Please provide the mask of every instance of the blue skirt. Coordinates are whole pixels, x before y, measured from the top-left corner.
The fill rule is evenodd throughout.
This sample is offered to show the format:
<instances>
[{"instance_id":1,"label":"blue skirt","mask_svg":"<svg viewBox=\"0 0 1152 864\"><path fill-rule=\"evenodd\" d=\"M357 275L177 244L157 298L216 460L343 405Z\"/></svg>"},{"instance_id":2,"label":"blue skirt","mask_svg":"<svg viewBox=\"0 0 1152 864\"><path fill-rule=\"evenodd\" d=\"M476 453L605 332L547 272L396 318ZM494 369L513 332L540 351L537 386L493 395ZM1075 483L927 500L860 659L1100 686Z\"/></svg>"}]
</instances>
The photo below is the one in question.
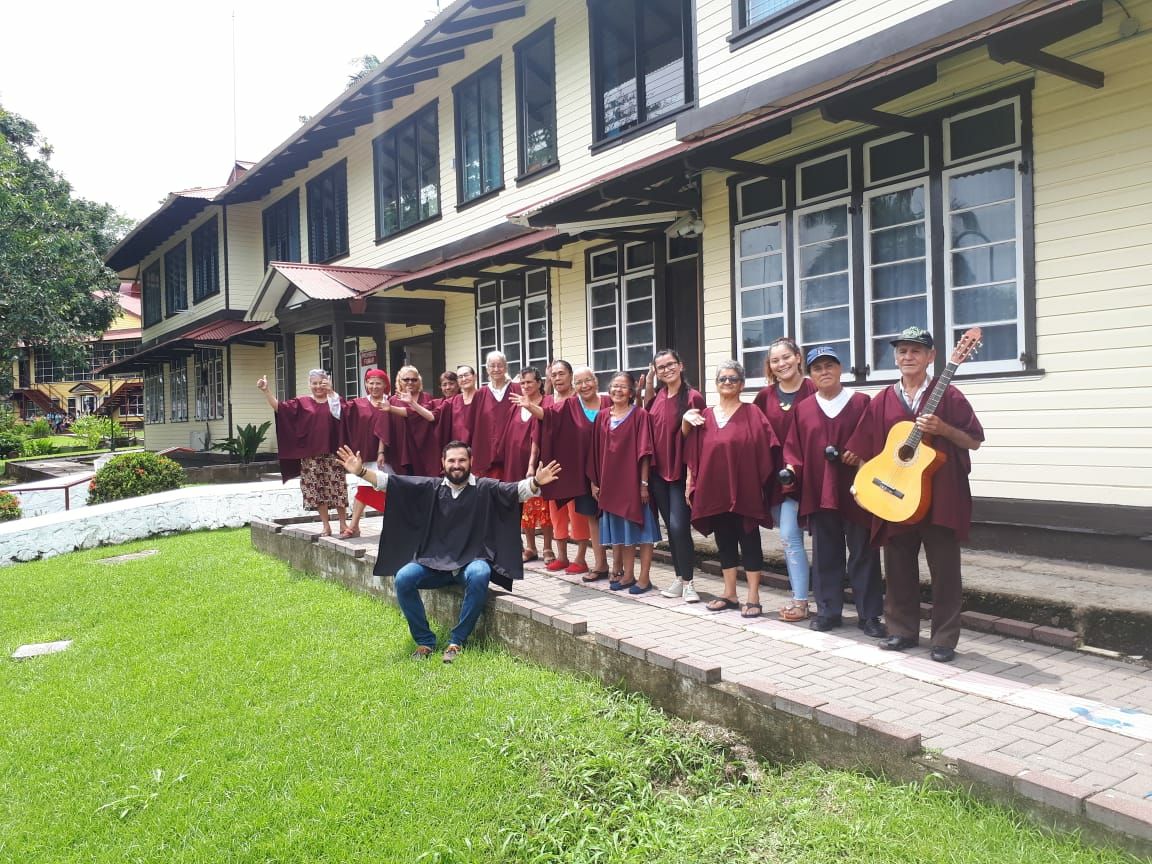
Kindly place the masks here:
<instances>
[{"instance_id":1,"label":"blue skirt","mask_svg":"<svg viewBox=\"0 0 1152 864\"><path fill-rule=\"evenodd\" d=\"M651 506L644 506L645 520L643 524L631 522L620 516L604 511L601 515L599 522L600 541L604 545L631 545L655 543L661 539L659 527Z\"/></svg>"}]
</instances>

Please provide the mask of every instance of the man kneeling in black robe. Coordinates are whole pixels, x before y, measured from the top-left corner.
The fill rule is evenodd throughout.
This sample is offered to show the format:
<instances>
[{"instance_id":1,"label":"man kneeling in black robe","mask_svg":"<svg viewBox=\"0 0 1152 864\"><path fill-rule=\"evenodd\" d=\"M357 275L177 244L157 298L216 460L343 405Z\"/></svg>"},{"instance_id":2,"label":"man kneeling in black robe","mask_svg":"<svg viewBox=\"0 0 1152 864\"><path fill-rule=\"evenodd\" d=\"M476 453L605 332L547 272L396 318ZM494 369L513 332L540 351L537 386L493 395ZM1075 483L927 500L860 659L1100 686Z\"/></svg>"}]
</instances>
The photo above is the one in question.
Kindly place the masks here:
<instances>
[{"instance_id":1,"label":"man kneeling in black robe","mask_svg":"<svg viewBox=\"0 0 1152 864\"><path fill-rule=\"evenodd\" d=\"M471 448L461 441L451 441L442 450L443 478L413 477L384 473L365 468L360 454L343 445L337 453L346 470L388 493L375 575L395 575L394 585L399 605L418 647L412 657L425 660L436 648L436 637L429 627L419 591L457 584L465 589L461 613L442 658L445 663L453 662L472 632L482 612L490 580L508 589L524 574L520 540L520 503L540 494L540 488L554 481L561 469L556 461L538 468L534 476L512 484L471 475Z\"/></svg>"}]
</instances>

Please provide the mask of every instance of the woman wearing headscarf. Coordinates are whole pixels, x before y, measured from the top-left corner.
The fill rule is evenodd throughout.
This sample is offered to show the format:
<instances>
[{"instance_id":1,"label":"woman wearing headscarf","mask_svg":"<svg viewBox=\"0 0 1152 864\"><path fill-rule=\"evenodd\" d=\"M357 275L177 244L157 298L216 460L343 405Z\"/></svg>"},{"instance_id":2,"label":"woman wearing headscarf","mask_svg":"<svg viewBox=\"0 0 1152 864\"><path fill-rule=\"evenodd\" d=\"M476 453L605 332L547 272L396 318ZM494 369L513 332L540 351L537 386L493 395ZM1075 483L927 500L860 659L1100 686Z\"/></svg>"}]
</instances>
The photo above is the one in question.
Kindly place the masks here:
<instances>
[{"instance_id":1,"label":"woman wearing headscarf","mask_svg":"<svg viewBox=\"0 0 1152 864\"><path fill-rule=\"evenodd\" d=\"M344 416L344 440L354 452L359 453L373 471L380 470L387 464L387 449L389 445L391 425L387 408L387 401L391 388L387 371L380 369L369 369L365 374L364 384L367 395L346 402ZM355 493L350 524L339 535L343 540L360 536L359 523L368 505L381 512L385 505L385 495L370 485L361 483Z\"/></svg>"}]
</instances>

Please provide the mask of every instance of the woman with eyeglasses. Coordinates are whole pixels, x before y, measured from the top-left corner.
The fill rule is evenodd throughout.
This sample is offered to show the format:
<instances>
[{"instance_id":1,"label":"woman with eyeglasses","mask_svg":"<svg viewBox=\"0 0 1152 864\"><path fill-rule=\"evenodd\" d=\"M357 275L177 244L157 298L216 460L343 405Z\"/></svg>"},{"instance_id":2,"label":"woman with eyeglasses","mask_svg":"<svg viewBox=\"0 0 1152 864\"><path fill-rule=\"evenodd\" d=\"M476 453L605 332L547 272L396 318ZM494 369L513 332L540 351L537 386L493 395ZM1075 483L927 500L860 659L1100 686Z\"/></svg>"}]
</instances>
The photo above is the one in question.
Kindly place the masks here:
<instances>
[{"instance_id":1,"label":"woman with eyeglasses","mask_svg":"<svg viewBox=\"0 0 1152 864\"><path fill-rule=\"evenodd\" d=\"M552 399L543 395L540 371L530 366L520 370L518 378L521 390L520 403L509 418L503 436L503 455L501 461L511 478L534 476L539 460L540 423L524 403L546 407ZM533 497L522 503L521 526L524 539L523 559L525 563L537 560L536 535L537 529L541 532L544 558L546 562L555 559L552 550L552 526L546 501L540 497Z\"/></svg>"},{"instance_id":2,"label":"woman with eyeglasses","mask_svg":"<svg viewBox=\"0 0 1152 864\"><path fill-rule=\"evenodd\" d=\"M741 608L737 591L737 565L743 563L748 585L747 602L742 609L742 618L756 618L763 612L758 592L763 562L759 527L772 527L768 495L781 464L781 446L762 412L740 400L745 378L743 367L733 359L719 364L716 376L717 404L704 410L691 409L684 414L682 427L687 437L685 444L687 463L686 496L691 506L692 525L704 535L715 534L724 582L724 594L706 605L710 612Z\"/></svg>"},{"instance_id":3,"label":"woman with eyeglasses","mask_svg":"<svg viewBox=\"0 0 1152 864\"><path fill-rule=\"evenodd\" d=\"M541 459L546 463L556 460L564 469L559 479L545 488L544 497L556 503L558 514L570 502L574 508L572 538L577 540L576 559L564 568L566 574L582 574L583 581L589 582L608 577L610 573L604 549L599 539L598 506L592 495L587 475L587 465L595 419L600 410L611 404L607 396L599 396L595 374L588 366L576 368L569 381L573 394L564 399L561 395L568 383L563 373L554 377L553 403L547 407L527 405L521 396L514 396L515 403L527 408L536 417L543 420L541 439ZM586 562L587 548L590 543L594 553L594 566L590 572ZM551 369L564 373L568 365L565 361L555 361ZM585 535L586 539L580 541L576 526L581 524ZM562 555L566 548L562 543L559 551ZM562 535L558 532L554 535L559 541ZM557 569L557 560L549 569Z\"/></svg>"},{"instance_id":4,"label":"woman with eyeglasses","mask_svg":"<svg viewBox=\"0 0 1152 864\"><path fill-rule=\"evenodd\" d=\"M364 384L367 395L348 401L344 415L344 440L353 451L361 454L371 470L382 470L387 464L387 453L391 436L391 425L386 405L391 386L387 371L380 369L369 369L365 374ZM360 521L367 507L382 511L385 505L385 494L360 480L354 497L350 524L338 534L341 539L360 537Z\"/></svg>"},{"instance_id":5,"label":"woman with eyeglasses","mask_svg":"<svg viewBox=\"0 0 1152 864\"><path fill-rule=\"evenodd\" d=\"M440 375L439 381L441 396L441 404L456 395L460 390L457 373L451 370L447 370Z\"/></svg>"},{"instance_id":6,"label":"woman with eyeglasses","mask_svg":"<svg viewBox=\"0 0 1152 864\"><path fill-rule=\"evenodd\" d=\"M682 599L688 603L698 602L699 598L693 582L694 547L691 535L690 511L685 494L686 471L682 423L685 413L692 408L702 412L706 406L705 398L684 379L682 360L675 350L664 348L655 354L646 379L648 397L645 406L650 418L653 442L653 465L649 475L651 496L667 529L672 559L677 578L673 584L661 592L662 596Z\"/></svg>"},{"instance_id":7,"label":"woman with eyeglasses","mask_svg":"<svg viewBox=\"0 0 1152 864\"><path fill-rule=\"evenodd\" d=\"M282 481L299 478L305 509L319 511L323 536L332 536L329 509L337 510L341 532L346 531L348 492L344 468L334 455L341 443L343 433L341 421L346 403L330 388L330 375L323 368L308 371L309 395L279 401L269 387L267 376L261 376L256 385L274 412Z\"/></svg>"},{"instance_id":8,"label":"woman with eyeglasses","mask_svg":"<svg viewBox=\"0 0 1152 864\"><path fill-rule=\"evenodd\" d=\"M636 384L629 373L621 371L614 373L609 386L610 407L598 412L593 433L588 469L591 491L599 506L599 540L605 548L611 546L615 571L609 585L611 591L626 590L635 596L652 590L650 573L654 544L660 537L655 515L650 505L650 473L653 451L650 422L646 410L635 404ZM637 546L640 553L640 574L635 576L635 562Z\"/></svg>"},{"instance_id":9,"label":"woman with eyeglasses","mask_svg":"<svg viewBox=\"0 0 1152 864\"><path fill-rule=\"evenodd\" d=\"M388 409L392 417L392 441L396 444L392 467L411 476L439 476L441 472L441 447L437 431L437 422L440 410L430 395L422 390L422 379L416 367L409 365L401 368L397 374L397 387L388 404Z\"/></svg>"},{"instance_id":10,"label":"woman with eyeglasses","mask_svg":"<svg viewBox=\"0 0 1152 864\"><path fill-rule=\"evenodd\" d=\"M764 377L769 383L755 397L754 404L761 409L771 425L778 441L784 443L794 422L797 406L815 393L816 387L806 375L800 348L792 338L784 336L774 340L765 359ZM810 566L804 544L804 532L798 517L799 506L798 493L791 491L772 507L772 516L779 528L793 598L781 607L778 614L781 620L794 622L807 620L809 613Z\"/></svg>"}]
</instances>

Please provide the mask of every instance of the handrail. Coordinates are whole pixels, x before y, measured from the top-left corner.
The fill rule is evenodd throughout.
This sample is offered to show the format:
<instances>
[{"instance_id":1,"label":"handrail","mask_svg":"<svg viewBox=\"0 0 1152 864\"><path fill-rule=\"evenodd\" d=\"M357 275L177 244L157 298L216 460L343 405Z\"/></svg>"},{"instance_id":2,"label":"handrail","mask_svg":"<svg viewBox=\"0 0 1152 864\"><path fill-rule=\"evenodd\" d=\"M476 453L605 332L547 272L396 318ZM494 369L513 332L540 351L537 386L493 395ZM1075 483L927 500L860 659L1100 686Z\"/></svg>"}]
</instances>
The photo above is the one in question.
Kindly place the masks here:
<instances>
[{"instance_id":1,"label":"handrail","mask_svg":"<svg viewBox=\"0 0 1152 864\"><path fill-rule=\"evenodd\" d=\"M70 489L81 484L90 482L93 478L89 476L80 479L58 485L44 486L38 486L32 489L15 490L14 494L18 495L22 493L32 492L51 491L62 489L64 490L65 511L70 510Z\"/></svg>"}]
</instances>

